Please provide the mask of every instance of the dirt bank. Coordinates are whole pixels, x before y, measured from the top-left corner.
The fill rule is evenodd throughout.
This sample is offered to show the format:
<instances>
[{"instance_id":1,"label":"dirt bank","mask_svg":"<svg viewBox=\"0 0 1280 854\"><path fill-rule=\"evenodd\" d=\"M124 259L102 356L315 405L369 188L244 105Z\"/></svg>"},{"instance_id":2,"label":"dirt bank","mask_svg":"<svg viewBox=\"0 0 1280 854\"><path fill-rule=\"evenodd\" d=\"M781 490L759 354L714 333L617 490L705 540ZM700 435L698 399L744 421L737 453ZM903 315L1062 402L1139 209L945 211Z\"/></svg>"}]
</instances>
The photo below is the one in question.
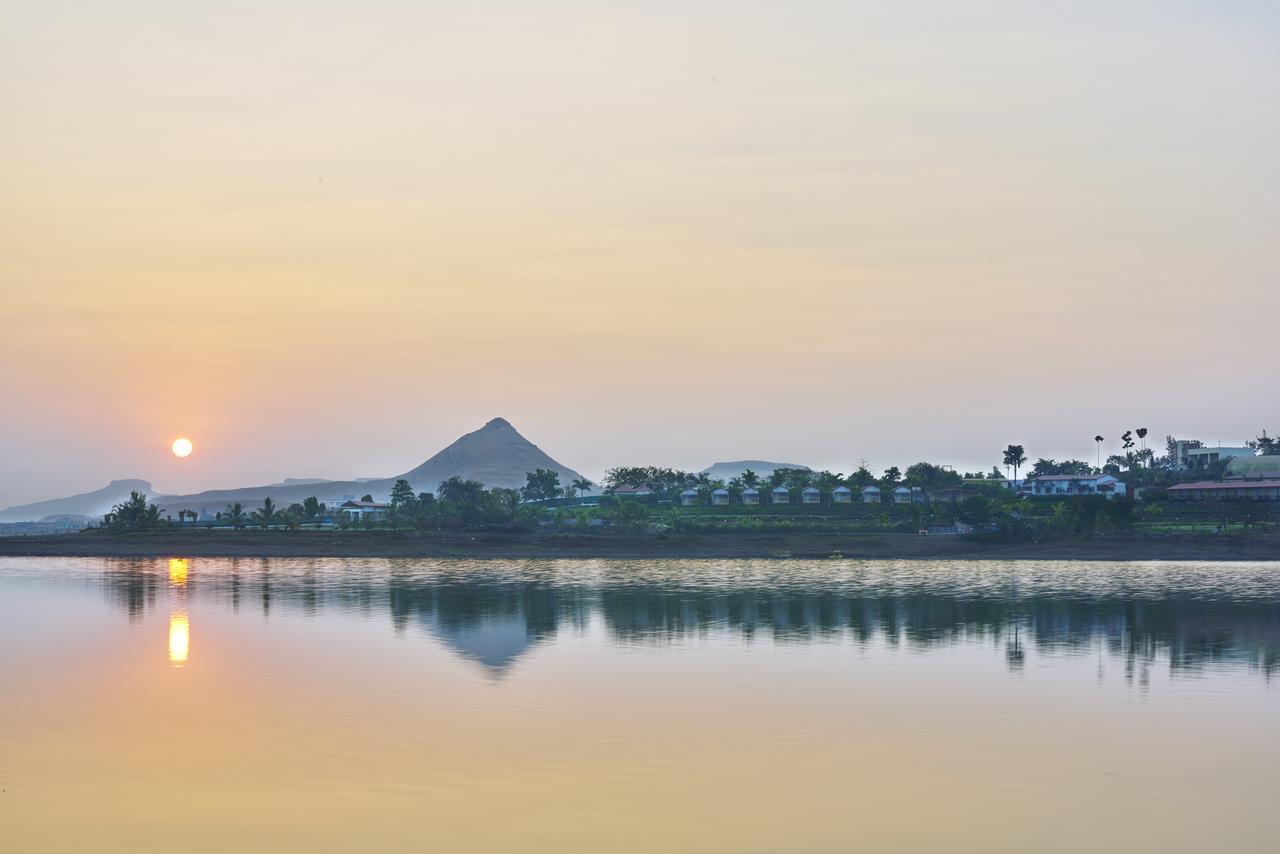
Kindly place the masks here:
<instances>
[{"instance_id":1,"label":"dirt bank","mask_svg":"<svg viewBox=\"0 0 1280 854\"><path fill-rule=\"evenodd\" d=\"M947 535L703 532L665 536L521 534L517 533L310 531L286 532L187 530L139 534L85 533L0 539L0 556L141 556L310 557L633 558L662 557L720 558L827 557L834 555L863 559L938 559L1169 560L1280 560L1280 537L1272 535L1203 535L1121 536L1041 541L1006 541Z\"/></svg>"}]
</instances>

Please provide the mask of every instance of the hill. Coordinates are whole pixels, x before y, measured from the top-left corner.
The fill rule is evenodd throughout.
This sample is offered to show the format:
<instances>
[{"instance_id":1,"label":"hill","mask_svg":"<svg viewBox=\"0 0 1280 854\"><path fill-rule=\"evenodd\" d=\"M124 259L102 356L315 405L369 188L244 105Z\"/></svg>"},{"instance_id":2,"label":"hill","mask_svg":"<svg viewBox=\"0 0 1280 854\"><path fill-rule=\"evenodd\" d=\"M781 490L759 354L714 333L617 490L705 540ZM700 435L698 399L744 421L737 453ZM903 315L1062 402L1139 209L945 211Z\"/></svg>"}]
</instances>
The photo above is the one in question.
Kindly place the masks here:
<instances>
[{"instance_id":1,"label":"hill","mask_svg":"<svg viewBox=\"0 0 1280 854\"><path fill-rule=\"evenodd\" d=\"M163 510L174 512L182 508L211 514L225 509L228 504L238 501L250 509L258 507L267 496L281 506L297 502L314 495L327 503L338 503L347 498L370 494L377 500L386 500L396 479L406 478L417 492L436 490L440 482L454 476L483 482L486 487L517 487L525 485L527 473L540 467L558 471L562 485L581 475L557 462L524 437L504 418L494 418L478 430L466 434L413 469L395 477L346 481L321 481L279 484L209 491L188 495L169 495L157 500Z\"/></svg>"},{"instance_id":2,"label":"hill","mask_svg":"<svg viewBox=\"0 0 1280 854\"><path fill-rule=\"evenodd\" d=\"M126 498L135 490L148 495L152 495L152 486L148 481L137 479L113 480L106 486L95 491L8 508L0 512L0 522L17 522L41 520L51 516L71 516L100 517Z\"/></svg>"},{"instance_id":3,"label":"hill","mask_svg":"<svg viewBox=\"0 0 1280 854\"><path fill-rule=\"evenodd\" d=\"M783 468L810 470L808 466L798 464L773 462L758 460L739 460L741 461L718 462L700 472L706 474L714 480L722 480L726 482L736 477L740 477L742 473L749 469L761 477L768 477L774 469Z\"/></svg>"}]
</instances>

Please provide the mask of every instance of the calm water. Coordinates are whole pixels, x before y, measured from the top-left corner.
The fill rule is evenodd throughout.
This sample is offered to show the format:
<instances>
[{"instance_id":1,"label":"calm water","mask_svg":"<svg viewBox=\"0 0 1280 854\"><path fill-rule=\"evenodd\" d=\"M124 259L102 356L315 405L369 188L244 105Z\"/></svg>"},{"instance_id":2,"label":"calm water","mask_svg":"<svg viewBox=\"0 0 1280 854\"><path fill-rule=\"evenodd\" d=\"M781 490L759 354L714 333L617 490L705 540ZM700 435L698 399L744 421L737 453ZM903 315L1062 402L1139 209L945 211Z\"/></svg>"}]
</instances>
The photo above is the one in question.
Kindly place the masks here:
<instances>
[{"instance_id":1,"label":"calm water","mask_svg":"<svg viewBox=\"0 0 1280 854\"><path fill-rule=\"evenodd\" d=\"M664 561L99 560L2 559L0 567L0 849L6 852L495 851L1277 851L1280 830L1280 564L1178 564Z\"/></svg>"}]
</instances>

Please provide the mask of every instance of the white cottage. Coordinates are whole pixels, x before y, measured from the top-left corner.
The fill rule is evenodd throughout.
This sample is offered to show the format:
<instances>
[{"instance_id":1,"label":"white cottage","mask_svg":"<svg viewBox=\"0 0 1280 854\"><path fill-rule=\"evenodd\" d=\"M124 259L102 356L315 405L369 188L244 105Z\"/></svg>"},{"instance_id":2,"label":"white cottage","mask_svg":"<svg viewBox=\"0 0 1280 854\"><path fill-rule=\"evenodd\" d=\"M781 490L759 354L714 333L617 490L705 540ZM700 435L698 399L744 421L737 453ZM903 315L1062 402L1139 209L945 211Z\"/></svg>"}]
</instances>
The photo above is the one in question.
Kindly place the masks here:
<instances>
[{"instance_id":1,"label":"white cottage","mask_svg":"<svg viewBox=\"0 0 1280 854\"><path fill-rule=\"evenodd\" d=\"M777 486L770 491L771 503L776 504L788 504L790 501L790 492L785 486Z\"/></svg>"},{"instance_id":2,"label":"white cottage","mask_svg":"<svg viewBox=\"0 0 1280 854\"><path fill-rule=\"evenodd\" d=\"M880 488L874 485L869 485L861 489L862 502L867 503L878 504L882 502L882 496Z\"/></svg>"},{"instance_id":3,"label":"white cottage","mask_svg":"<svg viewBox=\"0 0 1280 854\"><path fill-rule=\"evenodd\" d=\"M730 494L728 490L724 488L718 488L713 491L711 496L712 500L712 505L717 506L727 506L730 502Z\"/></svg>"},{"instance_id":4,"label":"white cottage","mask_svg":"<svg viewBox=\"0 0 1280 854\"><path fill-rule=\"evenodd\" d=\"M760 495L759 490L749 487L744 489L741 494L742 503L745 505L758 505L760 502Z\"/></svg>"},{"instance_id":5,"label":"white cottage","mask_svg":"<svg viewBox=\"0 0 1280 854\"><path fill-rule=\"evenodd\" d=\"M692 488L684 490L680 494L680 501L682 506L694 506L698 504L699 495L697 490Z\"/></svg>"},{"instance_id":6,"label":"white cottage","mask_svg":"<svg viewBox=\"0 0 1280 854\"><path fill-rule=\"evenodd\" d=\"M913 500L913 492L911 488L906 486L899 486L892 491L892 500L894 504L911 504Z\"/></svg>"},{"instance_id":7,"label":"white cottage","mask_svg":"<svg viewBox=\"0 0 1280 854\"><path fill-rule=\"evenodd\" d=\"M832 503L851 503L852 497L852 492L848 487L842 485L835 487L832 491Z\"/></svg>"},{"instance_id":8,"label":"white cottage","mask_svg":"<svg viewBox=\"0 0 1280 854\"><path fill-rule=\"evenodd\" d=\"M821 493L819 489L813 486L809 486L804 488L801 492L801 499L803 504L821 504Z\"/></svg>"}]
</instances>

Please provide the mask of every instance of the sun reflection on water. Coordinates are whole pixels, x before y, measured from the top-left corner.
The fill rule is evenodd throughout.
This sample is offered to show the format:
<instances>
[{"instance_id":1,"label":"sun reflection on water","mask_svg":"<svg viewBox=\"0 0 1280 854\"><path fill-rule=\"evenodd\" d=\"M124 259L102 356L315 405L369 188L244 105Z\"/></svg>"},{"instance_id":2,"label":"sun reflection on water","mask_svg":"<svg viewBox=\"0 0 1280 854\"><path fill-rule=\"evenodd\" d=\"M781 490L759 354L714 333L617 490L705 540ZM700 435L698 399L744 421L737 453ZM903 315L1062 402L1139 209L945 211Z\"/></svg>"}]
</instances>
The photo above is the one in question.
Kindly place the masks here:
<instances>
[{"instance_id":1,"label":"sun reflection on water","mask_svg":"<svg viewBox=\"0 0 1280 854\"><path fill-rule=\"evenodd\" d=\"M187 662L189 655L190 632L188 615L184 612L170 615L168 642L168 655L170 663L178 667L182 666Z\"/></svg>"},{"instance_id":2,"label":"sun reflection on water","mask_svg":"<svg viewBox=\"0 0 1280 854\"><path fill-rule=\"evenodd\" d=\"M168 563L169 565L169 579L170 583L176 586L183 586L187 583L189 571L189 560L184 558L171 558Z\"/></svg>"}]
</instances>

